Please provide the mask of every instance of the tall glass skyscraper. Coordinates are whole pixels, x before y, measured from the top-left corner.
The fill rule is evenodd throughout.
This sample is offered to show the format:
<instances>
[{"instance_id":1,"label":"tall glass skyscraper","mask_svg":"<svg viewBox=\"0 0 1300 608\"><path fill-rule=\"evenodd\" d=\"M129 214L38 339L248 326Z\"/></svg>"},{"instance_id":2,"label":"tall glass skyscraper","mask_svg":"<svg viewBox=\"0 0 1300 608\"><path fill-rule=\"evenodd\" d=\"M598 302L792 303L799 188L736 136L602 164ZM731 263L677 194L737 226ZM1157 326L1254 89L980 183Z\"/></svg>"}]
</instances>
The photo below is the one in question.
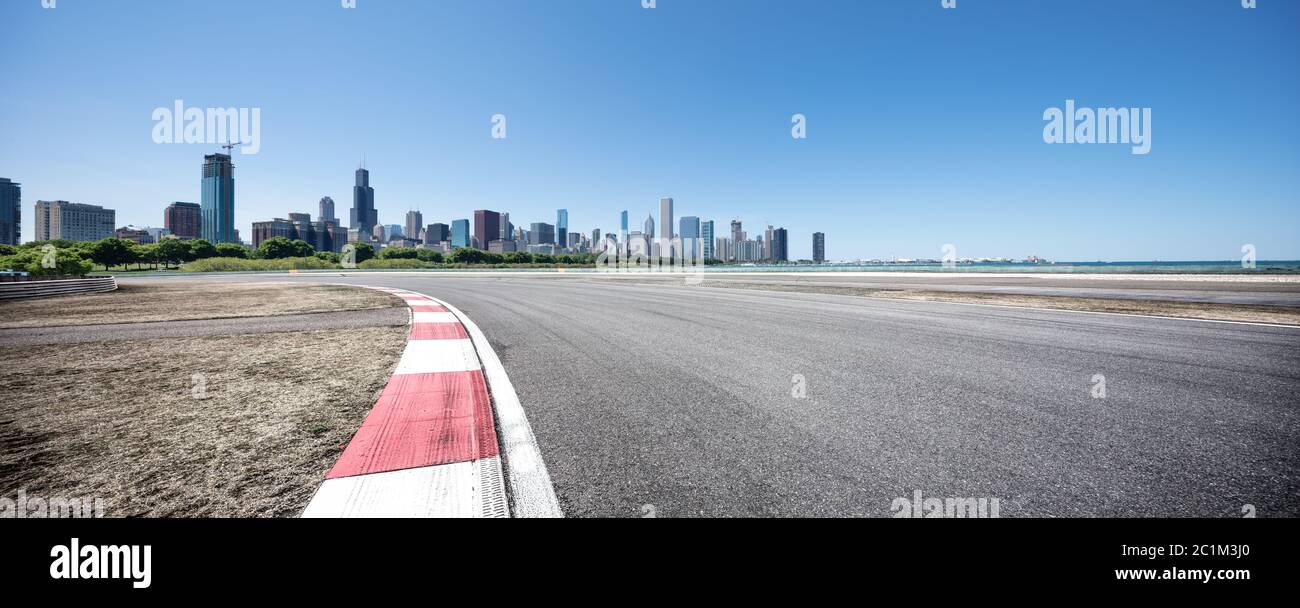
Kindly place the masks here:
<instances>
[{"instance_id":1,"label":"tall glass skyscraper","mask_svg":"<svg viewBox=\"0 0 1300 608\"><path fill-rule=\"evenodd\" d=\"M682 216L680 220L678 235L680 239L680 251L676 252L679 257L684 260L694 260L701 257L700 244L700 233L701 223L698 217L692 216Z\"/></svg>"},{"instance_id":2,"label":"tall glass skyscraper","mask_svg":"<svg viewBox=\"0 0 1300 608\"><path fill-rule=\"evenodd\" d=\"M19 246L21 239L21 185L6 178L0 178L0 244Z\"/></svg>"},{"instance_id":3,"label":"tall glass skyscraper","mask_svg":"<svg viewBox=\"0 0 1300 608\"><path fill-rule=\"evenodd\" d=\"M557 244L560 247L567 247L568 221L568 213L566 209L558 209L557 214L556 232Z\"/></svg>"},{"instance_id":4,"label":"tall glass skyscraper","mask_svg":"<svg viewBox=\"0 0 1300 608\"><path fill-rule=\"evenodd\" d=\"M619 236L620 242L626 242L629 231L629 215L627 210L623 210L621 214L620 232Z\"/></svg>"},{"instance_id":5,"label":"tall glass skyscraper","mask_svg":"<svg viewBox=\"0 0 1300 608\"><path fill-rule=\"evenodd\" d=\"M470 223L468 219L458 219L452 221L451 234L451 244L453 248L466 248L470 247Z\"/></svg>"},{"instance_id":6,"label":"tall glass skyscraper","mask_svg":"<svg viewBox=\"0 0 1300 608\"><path fill-rule=\"evenodd\" d=\"M371 234L378 223L377 210L375 206L374 190L369 183L369 171L360 167L356 172L353 193L353 206L350 211L350 229L356 230L362 234Z\"/></svg>"},{"instance_id":7,"label":"tall glass skyscraper","mask_svg":"<svg viewBox=\"0 0 1300 608\"><path fill-rule=\"evenodd\" d=\"M715 245L714 241L715 237L714 230L714 221L711 220L701 223L702 254L704 259L715 259L715 254L714 249Z\"/></svg>"},{"instance_id":8,"label":"tall glass skyscraper","mask_svg":"<svg viewBox=\"0 0 1300 608\"><path fill-rule=\"evenodd\" d=\"M234 189L233 166L230 154L219 154L205 155L202 173L201 208L202 216L202 238L214 244L223 243L239 243L235 232L234 211Z\"/></svg>"}]
</instances>

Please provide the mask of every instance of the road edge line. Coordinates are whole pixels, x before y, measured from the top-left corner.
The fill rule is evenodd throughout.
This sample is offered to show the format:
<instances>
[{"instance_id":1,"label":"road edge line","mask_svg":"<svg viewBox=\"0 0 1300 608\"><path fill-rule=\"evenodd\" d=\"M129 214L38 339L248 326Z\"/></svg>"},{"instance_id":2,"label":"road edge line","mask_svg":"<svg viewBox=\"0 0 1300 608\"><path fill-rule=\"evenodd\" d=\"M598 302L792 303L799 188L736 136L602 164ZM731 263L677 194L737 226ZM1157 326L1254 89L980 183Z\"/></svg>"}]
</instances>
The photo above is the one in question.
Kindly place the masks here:
<instances>
[{"instance_id":1,"label":"road edge line","mask_svg":"<svg viewBox=\"0 0 1300 608\"><path fill-rule=\"evenodd\" d=\"M499 438L511 515L522 518L558 518L564 516L548 472L525 412L503 365L482 330L460 310L443 300L427 294L421 294L437 302L456 315L469 334L482 365L500 434Z\"/></svg>"}]
</instances>

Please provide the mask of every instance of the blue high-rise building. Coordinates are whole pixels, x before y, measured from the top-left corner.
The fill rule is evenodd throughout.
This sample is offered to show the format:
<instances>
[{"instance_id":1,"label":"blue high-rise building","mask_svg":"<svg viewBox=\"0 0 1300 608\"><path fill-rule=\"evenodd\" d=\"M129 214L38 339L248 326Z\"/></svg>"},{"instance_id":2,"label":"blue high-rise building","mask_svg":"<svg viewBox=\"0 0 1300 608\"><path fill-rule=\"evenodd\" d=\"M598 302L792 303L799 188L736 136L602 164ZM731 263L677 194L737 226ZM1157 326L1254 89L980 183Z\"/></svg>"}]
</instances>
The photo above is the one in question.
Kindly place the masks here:
<instances>
[{"instance_id":1,"label":"blue high-rise building","mask_svg":"<svg viewBox=\"0 0 1300 608\"><path fill-rule=\"evenodd\" d=\"M556 230L557 246L562 247L567 247L568 223L568 213L566 209L559 209L557 212L557 221L555 229Z\"/></svg>"},{"instance_id":2,"label":"blue high-rise building","mask_svg":"<svg viewBox=\"0 0 1300 608\"><path fill-rule=\"evenodd\" d=\"M21 240L21 185L6 178L0 178L0 244L18 246Z\"/></svg>"},{"instance_id":3,"label":"blue high-rise building","mask_svg":"<svg viewBox=\"0 0 1300 608\"><path fill-rule=\"evenodd\" d=\"M698 217L692 216L682 216L679 221L679 235L681 249L677 252L682 259L687 260L695 260L701 256L700 241L700 233L701 223Z\"/></svg>"},{"instance_id":4,"label":"blue high-rise building","mask_svg":"<svg viewBox=\"0 0 1300 608\"><path fill-rule=\"evenodd\" d=\"M466 248L470 247L470 223L468 219L458 219L452 221L451 234L451 244L453 248Z\"/></svg>"},{"instance_id":5,"label":"blue high-rise building","mask_svg":"<svg viewBox=\"0 0 1300 608\"><path fill-rule=\"evenodd\" d=\"M714 222L710 220L702 223L701 226L702 254L704 259L715 259L715 254L714 250L715 244Z\"/></svg>"},{"instance_id":6,"label":"blue high-rise building","mask_svg":"<svg viewBox=\"0 0 1300 608\"><path fill-rule=\"evenodd\" d=\"M619 236L620 242L626 242L629 231L629 215L627 210L621 211L620 232Z\"/></svg>"},{"instance_id":7,"label":"blue high-rise building","mask_svg":"<svg viewBox=\"0 0 1300 608\"><path fill-rule=\"evenodd\" d=\"M202 218L201 237L214 244L239 242L235 232L234 211L234 189L233 166L230 154L219 154L205 155L202 173L201 208Z\"/></svg>"}]
</instances>

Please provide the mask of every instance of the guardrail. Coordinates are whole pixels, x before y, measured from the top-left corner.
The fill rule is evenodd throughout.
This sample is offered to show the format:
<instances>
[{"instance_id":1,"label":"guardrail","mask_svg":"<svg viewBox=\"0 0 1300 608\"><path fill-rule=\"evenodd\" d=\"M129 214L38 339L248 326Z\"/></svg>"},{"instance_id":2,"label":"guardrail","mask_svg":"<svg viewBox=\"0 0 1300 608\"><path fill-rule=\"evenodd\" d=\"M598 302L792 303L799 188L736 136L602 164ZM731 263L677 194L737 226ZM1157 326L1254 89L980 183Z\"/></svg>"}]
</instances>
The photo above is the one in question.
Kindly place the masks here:
<instances>
[{"instance_id":1,"label":"guardrail","mask_svg":"<svg viewBox=\"0 0 1300 608\"><path fill-rule=\"evenodd\" d=\"M11 282L0 282L0 300L60 296L115 291L118 287L114 276L104 276L75 279L45 280L35 280Z\"/></svg>"}]
</instances>

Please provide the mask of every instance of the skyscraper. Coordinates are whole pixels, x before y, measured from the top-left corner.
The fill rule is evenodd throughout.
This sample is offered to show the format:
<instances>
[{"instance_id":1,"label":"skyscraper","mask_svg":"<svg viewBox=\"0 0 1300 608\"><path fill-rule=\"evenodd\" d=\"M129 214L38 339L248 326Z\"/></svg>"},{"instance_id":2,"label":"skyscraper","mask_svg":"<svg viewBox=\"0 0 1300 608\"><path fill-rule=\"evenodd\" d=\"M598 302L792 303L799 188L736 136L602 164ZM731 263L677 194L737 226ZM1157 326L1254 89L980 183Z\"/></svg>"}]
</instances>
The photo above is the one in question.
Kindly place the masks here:
<instances>
[{"instance_id":1,"label":"skyscraper","mask_svg":"<svg viewBox=\"0 0 1300 608\"><path fill-rule=\"evenodd\" d=\"M715 244L714 221L710 220L702 223L701 228L702 254L704 259L713 259L716 257L715 248Z\"/></svg>"},{"instance_id":2,"label":"skyscraper","mask_svg":"<svg viewBox=\"0 0 1300 608\"><path fill-rule=\"evenodd\" d=\"M700 242L700 233L701 223L698 217L692 216L683 216L680 220L679 232L680 244L680 249L677 253L680 258L686 261L692 261L701 257Z\"/></svg>"},{"instance_id":3,"label":"skyscraper","mask_svg":"<svg viewBox=\"0 0 1300 608\"><path fill-rule=\"evenodd\" d=\"M453 221L451 228L451 246L454 248L466 248L470 247L470 228L468 219L458 219Z\"/></svg>"},{"instance_id":4,"label":"skyscraper","mask_svg":"<svg viewBox=\"0 0 1300 608\"><path fill-rule=\"evenodd\" d=\"M768 245L770 250L769 258L775 262L783 262L788 261L788 231L784 228L778 228L772 231L772 236Z\"/></svg>"},{"instance_id":5,"label":"skyscraper","mask_svg":"<svg viewBox=\"0 0 1300 608\"><path fill-rule=\"evenodd\" d=\"M762 259L775 260L775 256L772 247L774 236L774 229L772 225L768 225L764 234L764 245L762 253Z\"/></svg>"},{"instance_id":6,"label":"skyscraper","mask_svg":"<svg viewBox=\"0 0 1300 608\"><path fill-rule=\"evenodd\" d=\"M742 224L740 220L733 220L731 223L731 242L735 244L739 243L745 239L745 234L742 229Z\"/></svg>"},{"instance_id":7,"label":"skyscraper","mask_svg":"<svg viewBox=\"0 0 1300 608\"><path fill-rule=\"evenodd\" d=\"M21 185L6 178L0 178L0 244L19 246L21 239Z\"/></svg>"},{"instance_id":8,"label":"skyscraper","mask_svg":"<svg viewBox=\"0 0 1300 608\"><path fill-rule=\"evenodd\" d=\"M223 243L239 243L238 238L235 233L234 208L235 203L234 192L233 166L230 154L218 154L205 155L202 171L201 209L202 217L201 237L214 244Z\"/></svg>"},{"instance_id":9,"label":"skyscraper","mask_svg":"<svg viewBox=\"0 0 1300 608\"><path fill-rule=\"evenodd\" d=\"M500 213L488 210L476 210L474 213L474 231L473 235L478 244L476 246L486 251L488 246L492 241L501 239L499 231L500 225Z\"/></svg>"},{"instance_id":10,"label":"skyscraper","mask_svg":"<svg viewBox=\"0 0 1300 608\"><path fill-rule=\"evenodd\" d=\"M441 223L434 223L427 226L424 239L426 244L436 244L450 240L450 228L447 224Z\"/></svg>"},{"instance_id":11,"label":"skyscraper","mask_svg":"<svg viewBox=\"0 0 1300 608\"><path fill-rule=\"evenodd\" d=\"M621 211L620 232L619 237L621 242L626 242L629 231L629 214L627 210Z\"/></svg>"},{"instance_id":12,"label":"skyscraper","mask_svg":"<svg viewBox=\"0 0 1300 608\"><path fill-rule=\"evenodd\" d=\"M411 210L406 214L404 232L404 236L409 239L419 239L421 230L424 226L422 213L417 210Z\"/></svg>"},{"instance_id":13,"label":"skyscraper","mask_svg":"<svg viewBox=\"0 0 1300 608\"><path fill-rule=\"evenodd\" d=\"M530 229L530 244L547 245L554 245L556 236L556 227L550 224L544 223L532 223Z\"/></svg>"},{"instance_id":14,"label":"skyscraper","mask_svg":"<svg viewBox=\"0 0 1300 608\"><path fill-rule=\"evenodd\" d=\"M672 248L672 241L674 237L673 210L673 199L670 197L663 197L660 201L660 215L659 228L661 232L659 239L660 243L660 255L664 257L671 257L675 254Z\"/></svg>"},{"instance_id":15,"label":"skyscraper","mask_svg":"<svg viewBox=\"0 0 1300 608\"><path fill-rule=\"evenodd\" d=\"M825 256L825 235L821 232L817 232L813 234L813 261L817 263L824 263L826 259Z\"/></svg>"},{"instance_id":16,"label":"skyscraper","mask_svg":"<svg viewBox=\"0 0 1300 608\"><path fill-rule=\"evenodd\" d=\"M568 228L568 213L566 209L559 209L557 212L556 234L558 240L557 245L562 248L568 246L567 240Z\"/></svg>"},{"instance_id":17,"label":"skyscraper","mask_svg":"<svg viewBox=\"0 0 1300 608\"><path fill-rule=\"evenodd\" d=\"M499 219L498 238L502 240L511 240L514 227L510 220L510 216L508 212L501 212L499 215Z\"/></svg>"},{"instance_id":18,"label":"skyscraper","mask_svg":"<svg viewBox=\"0 0 1300 608\"><path fill-rule=\"evenodd\" d=\"M377 209L375 208L374 189L370 186L368 169L360 168L355 172L355 183L353 191L353 206L350 212L350 228L364 234L369 234L373 232L374 226L378 224Z\"/></svg>"},{"instance_id":19,"label":"skyscraper","mask_svg":"<svg viewBox=\"0 0 1300 608\"><path fill-rule=\"evenodd\" d=\"M35 205L35 241L42 241L60 239L76 241L96 241L113 236L115 231L115 211L100 206L70 203L66 201L37 201Z\"/></svg>"},{"instance_id":20,"label":"skyscraper","mask_svg":"<svg viewBox=\"0 0 1300 608\"><path fill-rule=\"evenodd\" d=\"M337 218L335 216L335 204L331 197L325 196L319 200L319 220L323 222L326 221L333 221L337 222Z\"/></svg>"},{"instance_id":21,"label":"skyscraper","mask_svg":"<svg viewBox=\"0 0 1300 608\"><path fill-rule=\"evenodd\" d=\"M184 240L202 238L202 207L198 204L186 202L173 202L164 209L164 226L173 235Z\"/></svg>"}]
</instances>

